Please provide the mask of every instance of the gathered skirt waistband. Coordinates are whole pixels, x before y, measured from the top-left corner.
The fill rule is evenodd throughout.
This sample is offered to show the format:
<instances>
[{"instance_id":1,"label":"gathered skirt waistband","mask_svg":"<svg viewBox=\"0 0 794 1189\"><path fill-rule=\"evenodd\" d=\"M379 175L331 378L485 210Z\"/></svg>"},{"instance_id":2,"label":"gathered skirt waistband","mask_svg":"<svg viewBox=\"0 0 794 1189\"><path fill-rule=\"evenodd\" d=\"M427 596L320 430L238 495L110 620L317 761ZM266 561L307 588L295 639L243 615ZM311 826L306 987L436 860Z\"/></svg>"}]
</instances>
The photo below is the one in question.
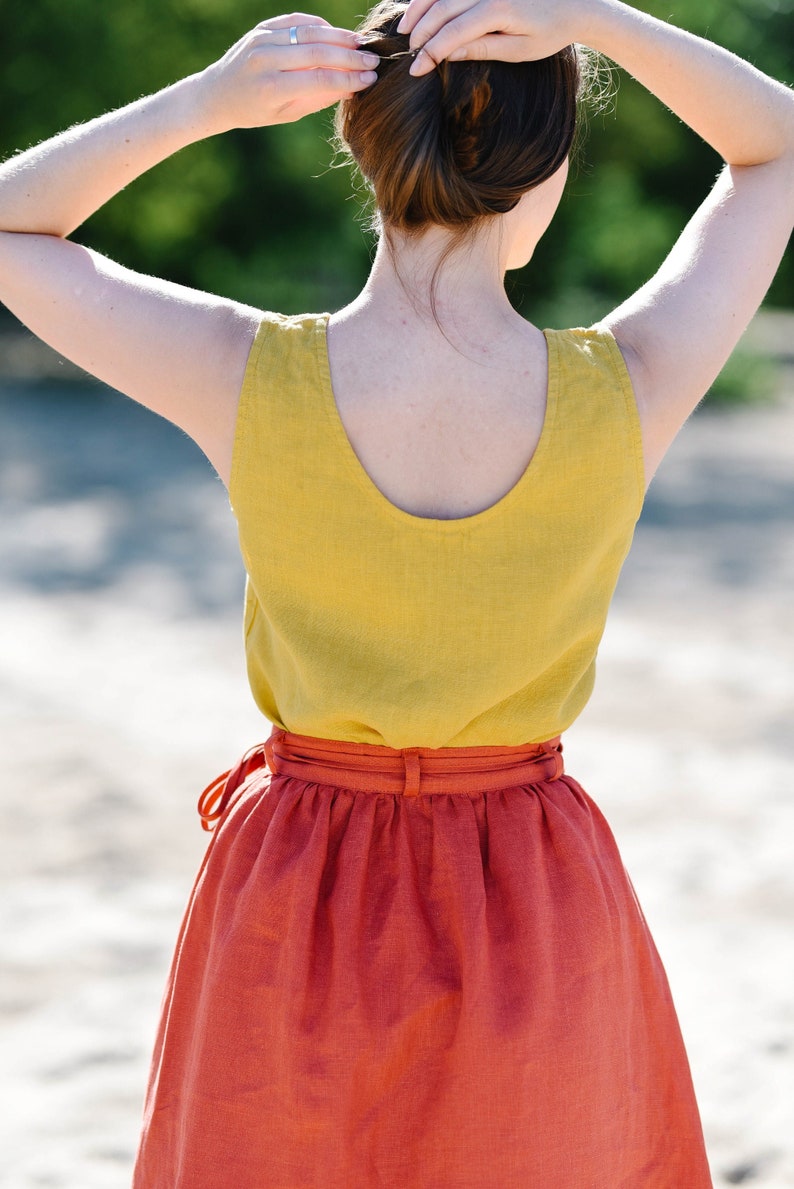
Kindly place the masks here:
<instances>
[{"instance_id":1,"label":"gathered skirt waistband","mask_svg":"<svg viewBox=\"0 0 794 1189\"><path fill-rule=\"evenodd\" d=\"M275 728L268 740L249 749L234 768L222 774L206 788L199 799L198 810L205 830L212 830L227 806L232 795L251 774L266 766L273 775L283 775L359 792L402 794L408 798L424 794L477 794L559 779L564 771L560 736L545 742L506 747L498 746L447 748L396 748L303 736Z\"/></svg>"}]
</instances>

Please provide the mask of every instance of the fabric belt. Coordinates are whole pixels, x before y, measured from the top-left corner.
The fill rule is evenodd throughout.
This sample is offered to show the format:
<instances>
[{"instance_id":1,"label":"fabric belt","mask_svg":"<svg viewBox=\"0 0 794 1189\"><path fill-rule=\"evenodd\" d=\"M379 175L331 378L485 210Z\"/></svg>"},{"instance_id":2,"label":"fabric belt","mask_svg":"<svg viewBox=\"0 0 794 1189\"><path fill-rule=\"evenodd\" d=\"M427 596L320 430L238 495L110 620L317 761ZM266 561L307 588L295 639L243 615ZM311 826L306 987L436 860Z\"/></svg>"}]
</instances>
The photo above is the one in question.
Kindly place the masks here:
<instances>
[{"instance_id":1,"label":"fabric belt","mask_svg":"<svg viewBox=\"0 0 794 1189\"><path fill-rule=\"evenodd\" d=\"M274 776L293 776L302 780L360 792L401 794L407 797L437 793L473 794L556 780L564 773L561 737L544 742L508 747L416 748L393 749L385 746L329 740L294 734L275 728L267 741L248 750L235 767L217 778L200 795L198 809L204 830L211 831L226 808L233 793L255 773L266 766Z\"/></svg>"}]
</instances>

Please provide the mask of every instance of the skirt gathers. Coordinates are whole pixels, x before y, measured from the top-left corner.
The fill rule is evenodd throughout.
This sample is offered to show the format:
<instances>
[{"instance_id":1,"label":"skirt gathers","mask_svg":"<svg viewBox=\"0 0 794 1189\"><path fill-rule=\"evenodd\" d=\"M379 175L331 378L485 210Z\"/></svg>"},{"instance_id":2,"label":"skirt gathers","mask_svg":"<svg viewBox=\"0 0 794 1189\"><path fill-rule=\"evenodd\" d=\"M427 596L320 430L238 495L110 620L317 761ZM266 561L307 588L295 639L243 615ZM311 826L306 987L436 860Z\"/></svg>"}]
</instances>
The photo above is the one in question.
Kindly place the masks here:
<instances>
[{"instance_id":1,"label":"skirt gathers","mask_svg":"<svg viewBox=\"0 0 794 1189\"><path fill-rule=\"evenodd\" d=\"M404 749L342 743L277 732L205 791L198 807L207 828L217 824L186 909L163 1002L133 1189L710 1189L711 1183L689 1068L664 971L608 825L594 803L563 769L560 740L518 748Z\"/></svg>"}]
</instances>

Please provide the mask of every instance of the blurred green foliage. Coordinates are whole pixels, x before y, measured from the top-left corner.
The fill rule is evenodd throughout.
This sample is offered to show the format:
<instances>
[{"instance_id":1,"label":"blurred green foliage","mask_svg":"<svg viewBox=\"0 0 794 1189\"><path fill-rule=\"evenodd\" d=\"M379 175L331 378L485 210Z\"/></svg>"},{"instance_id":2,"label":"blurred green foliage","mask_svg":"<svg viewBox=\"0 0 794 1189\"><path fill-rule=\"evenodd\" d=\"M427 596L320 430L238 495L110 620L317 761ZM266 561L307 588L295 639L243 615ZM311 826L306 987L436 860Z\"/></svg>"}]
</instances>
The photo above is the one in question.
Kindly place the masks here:
<instances>
[{"instance_id":1,"label":"blurred green foliage","mask_svg":"<svg viewBox=\"0 0 794 1189\"><path fill-rule=\"evenodd\" d=\"M292 126L232 133L189 147L133 184L82 227L76 237L135 268L285 312L339 307L356 294L366 275L373 243L363 232L349 172L331 168L330 111ZM591 117L588 137L557 218L528 269L514 275L511 288L516 306L544 324L580 324L600 315L642 283L656 267L711 184L720 165L715 154L631 79L616 73L619 89L611 112ZM116 0L112 6L93 0L36 0L16 7L3 23L3 103L0 109L0 153L5 157L62 129L152 91L213 61L248 28L283 9L251 0ZM715 39L786 82L794 79L794 0L645 0L647 10ZM355 25L361 10L346 0L323 0L318 13L337 25ZM788 257L770 294L771 302L794 307L794 262Z\"/></svg>"},{"instance_id":2,"label":"blurred green foliage","mask_svg":"<svg viewBox=\"0 0 794 1189\"><path fill-rule=\"evenodd\" d=\"M774 399L779 392L780 382L780 365L766 356L740 346L734 352L712 386L701 408L722 408L739 405L763 404Z\"/></svg>"}]
</instances>

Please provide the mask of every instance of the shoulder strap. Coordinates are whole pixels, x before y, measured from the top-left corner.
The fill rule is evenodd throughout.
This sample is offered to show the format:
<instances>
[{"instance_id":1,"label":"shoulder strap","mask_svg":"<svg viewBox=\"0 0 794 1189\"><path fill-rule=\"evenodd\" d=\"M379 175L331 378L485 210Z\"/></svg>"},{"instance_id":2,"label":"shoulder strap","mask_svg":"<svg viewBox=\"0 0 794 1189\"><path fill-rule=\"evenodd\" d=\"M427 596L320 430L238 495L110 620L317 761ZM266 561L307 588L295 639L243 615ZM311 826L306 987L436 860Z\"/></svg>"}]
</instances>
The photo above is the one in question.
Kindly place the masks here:
<instances>
[{"instance_id":1,"label":"shoulder strap","mask_svg":"<svg viewBox=\"0 0 794 1189\"><path fill-rule=\"evenodd\" d=\"M274 443L274 435L277 431L283 449L292 427L297 428L306 412L305 404L316 396L319 377L317 346L327 315L304 315L288 316L267 311L263 316L250 350L239 397L229 489L230 502L235 511Z\"/></svg>"},{"instance_id":2,"label":"shoulder strap","mask_svg":"<svg viewBox=\"0 0 794 1189\"><path fill-rule=\"evenodd\" d=\"M643 503L646 485L641 430L636 399L627 367L613 334L607 329L596 326L547 332L550 354L549 375L556 383L555 399L557 406L560 441L566 444L566 453L572 453L579 459L593 461L594 450L601 455L599 467L602 473L614 470L616 479L624 477L628 466L630 486L636 495L638 516Z\"/></svg>"}]
</instances>

